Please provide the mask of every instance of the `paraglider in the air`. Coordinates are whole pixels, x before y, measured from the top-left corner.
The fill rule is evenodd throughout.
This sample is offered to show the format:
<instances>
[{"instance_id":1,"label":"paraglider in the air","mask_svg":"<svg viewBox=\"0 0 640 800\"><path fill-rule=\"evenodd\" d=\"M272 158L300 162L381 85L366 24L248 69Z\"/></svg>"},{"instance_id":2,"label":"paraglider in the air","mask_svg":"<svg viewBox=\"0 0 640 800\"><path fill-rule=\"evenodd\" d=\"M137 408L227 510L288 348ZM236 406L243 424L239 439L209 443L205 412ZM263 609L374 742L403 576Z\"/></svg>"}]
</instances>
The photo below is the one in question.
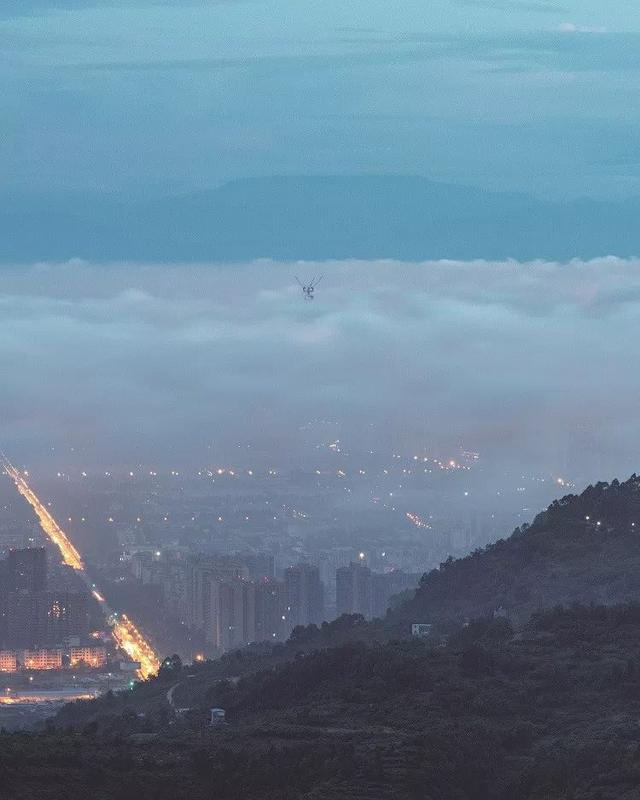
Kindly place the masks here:
<instances>
[{"instance_id":1,"label":"paraglider in the air","mask_svg":"<svg viewBox=\"0 0 640 800\"><path fill-rule=\"evenodd\" d=\"M315 288L320 281L321 281L323 276L316 278L314 277L307 285L303 284L297 276L294 276L296 280L302 289L305 300L310 301L314 299L314 294Z\"/></svg>"}]
</instances>

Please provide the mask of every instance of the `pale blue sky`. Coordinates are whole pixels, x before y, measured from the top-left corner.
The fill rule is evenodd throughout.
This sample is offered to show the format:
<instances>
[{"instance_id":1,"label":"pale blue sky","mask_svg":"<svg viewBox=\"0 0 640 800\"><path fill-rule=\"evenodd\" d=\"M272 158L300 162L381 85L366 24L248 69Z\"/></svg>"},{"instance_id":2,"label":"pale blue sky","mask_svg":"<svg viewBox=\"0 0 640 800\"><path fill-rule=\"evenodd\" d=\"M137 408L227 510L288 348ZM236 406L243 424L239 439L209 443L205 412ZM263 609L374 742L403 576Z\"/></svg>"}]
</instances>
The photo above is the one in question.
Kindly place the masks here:
<instances>
[{"instance_id":1,"label":"pale blue sky","mask_svg":"<svg viewBox=\"0 0 640 800\"><path fill-rule=\"evenodd\" d=\"M81 0L4 0L0 9L0 112L4 133L0 140L0 173L5 189L23 194L97 190L144 197L211 187L235 178L287 174L407 174L501 190L517 190L552 198L586 195L598 198L640 194L640 5L632 2L605 3L601 0L415 0L391 3L377 0L256 0L201 3L114 1L95 7Z\"/></svg>"}]
</instances>

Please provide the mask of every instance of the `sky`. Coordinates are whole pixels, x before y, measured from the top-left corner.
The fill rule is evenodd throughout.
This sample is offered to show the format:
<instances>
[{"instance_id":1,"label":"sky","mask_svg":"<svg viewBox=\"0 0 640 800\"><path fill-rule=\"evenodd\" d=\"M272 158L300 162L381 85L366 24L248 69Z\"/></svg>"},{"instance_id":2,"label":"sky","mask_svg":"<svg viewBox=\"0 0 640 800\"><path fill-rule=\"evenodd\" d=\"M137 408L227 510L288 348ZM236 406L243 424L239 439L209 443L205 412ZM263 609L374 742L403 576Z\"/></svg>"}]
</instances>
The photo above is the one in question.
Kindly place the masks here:
<instances>
[{"instance_id":1,"label":"sky","mask_svg":"<svg viewBox=\"0 0 640 800\"><path fill-rule=\"evenodd\" d=\"M227 448L251 436L285 452L309 417L328 416L353 433L373 426L382 441L415 437L445 452L462 445L501 460L556 470L587 464L595 479L633 471L638 439L637 398L640 379L630 366L640 307L640 281L633 237L618 246L617 207L623 232L633 226L640 189L640 5L587 0L210 0L203 2L135 0L4 0L0 5L0 371L0 439L19 462L76 446L105 459L185 457L213 441ZM324 177L334 189L323 201L349 226L349 186L363 176L388 176L376 184L392 205L415 177L454 188L423 191L444 218L432 214L432 225L462 246L464 261L436 261L418 236L405 262L385 242L384 219L378 237L367 237L368 211L359 218L361 242L382 242L366 261L349 260L349 238L341 240L340 261L314 263L322 247L287 250L299 231L283 210L306 198L300 217L313 228L313 212L329 255L337 227L326 227L322 204L303 181ZM236 245L252 244L252 232L266 231L259 249L228 247L241 256L223 258L194 249L206 229L220 239L220 224ZM525 215L521 246L505 253L494 246L504 220L500 198ZM292 275L325 274L316 302L304 303ZM585 253L572 221L583 216L589 228L612 225ZM495 209L491 251L483 245L477 208ZM273 176L298 176L302 192L283 202ZM535 232L535 209L544 209L546 232L558 224L553 236ZM403 213L391 219L395 241L403 240ZM387 217L386 205L373 195L367 205ZM460 201L460 187L473 187L473 204ZM412 232L420 227L421 208L412 209ZM535 197L533 205L523 204L513 192Z\"/></svg>"},{"instance_id":2,"label":"sky","mask_svg":"<svg viewBox=\"0 0 640 800\"><path fill-rule=\"evenodd\" d=\"M640 8L636 3L593 0L404 0L394 3L371 0L243 0L190 2L138 0L4 0L0 9L0 112L3 122L0 161L3 191L27 197L99 192L124 197L153 197L212 188L238 178L283 175L407 174L501 191L519 191L550 199L571 197L616 198L639 194L640 162L639 120Z\"/></svg>"}]
</instances>

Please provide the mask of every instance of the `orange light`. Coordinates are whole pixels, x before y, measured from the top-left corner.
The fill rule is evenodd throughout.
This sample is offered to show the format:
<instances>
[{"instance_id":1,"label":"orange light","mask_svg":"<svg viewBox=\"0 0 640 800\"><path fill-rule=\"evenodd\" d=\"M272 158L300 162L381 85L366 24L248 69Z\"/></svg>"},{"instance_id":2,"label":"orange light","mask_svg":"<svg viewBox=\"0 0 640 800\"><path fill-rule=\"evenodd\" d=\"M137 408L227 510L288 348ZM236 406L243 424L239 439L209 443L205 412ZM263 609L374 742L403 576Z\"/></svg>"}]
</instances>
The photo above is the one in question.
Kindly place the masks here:
<instances>
[{"instance_id":1,"label":"orange light","mask_svg":"<svg viewBox=\"0 0 640 800\"><path fill-rule=\"evenodd\" d=\"M84 566L80 554L30 487L23 475L5 458L3 458L5 470L14 482L18 491L32 507L37 515L44 532L59 549L64 563L76 570L83 570Z\"/></svg>"},{"instance_id":2,"label":"orange light","mask_svg":"<svg viewBox=\"0 0 640 800\"><path fill-rule=\"evenodd\" d=\"M89 580L80 554L31 488L23 476L1 452L0 458L8 475L14 482L18 491L32 507L38 518L43 532L59 549L63 562L80 573L87 584ZM159 659L148 642L144 638L129 619L124 614L117 618L112 618L112 634L117 644L132 660L140 662L139 677L147 678L157 673L160 665ZM97 601L106 605L105 597L93 587L92 594ZM27 657L27 667L34 666L34 659Z\"/></svg>"}]
</instances>

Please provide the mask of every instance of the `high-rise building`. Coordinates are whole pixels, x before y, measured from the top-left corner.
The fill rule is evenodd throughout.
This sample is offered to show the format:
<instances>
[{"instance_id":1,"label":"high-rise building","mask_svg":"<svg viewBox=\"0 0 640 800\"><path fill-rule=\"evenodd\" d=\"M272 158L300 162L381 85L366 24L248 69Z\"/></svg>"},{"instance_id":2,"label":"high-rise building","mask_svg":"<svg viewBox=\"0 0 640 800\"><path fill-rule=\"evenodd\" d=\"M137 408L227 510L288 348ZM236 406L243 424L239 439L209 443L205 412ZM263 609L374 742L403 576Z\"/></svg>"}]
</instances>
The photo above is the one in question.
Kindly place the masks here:
<instances>
[{"instance_id":1,"label":"high-rise building","mask_svg":"<svg viewBox=\"0 0 640 800\"><path fill-rule=\"evenodd\" d=\"M11 648L33 648L43 646L47 640L47 615L48 597L46 592L35 592L21 591L19 592L11 592L6 599L4 627L4 644Z\"/></svg>"},{"instance_id":2,"label":"high-rise building","mask_svg":"<svg viewBox=\"0 0 640 800\"><path fill-rule=\"evenodd\" d=\"M25 549L13 549L9 551L6 561L6 572L5 579L7 592L44 592L47 587L47 560L45 548L27 548Z\"/></svg>"},{"instance_id":3,"label":"high-rise building","mask_svg":"<svg viewBox=\"0 0 640 800\"><path fill-rule=\"evenodd\" d=\"M169 561L163 565L163 569L160 580L165 608L170 616L175 620L186 625L188 614L188 589L190 570L188 562L183 559Z\"/></svg>"},{"instance_id":4,"label":"high-rise building","mask_svg":"<svg viewBox=\"0 0 640 800\"><path fill-rule=\"evenodd\" d=\"M398 570L380 574L376 573L372 574L372 615L375 617L384 617L389 607L390 603L392 597L406 591L417 590L420 581L422 573L409 573Z\"/></svg>"},{"instance_id":5,"label":"high-rise building","mask_svg":"<svg viewBox=\"0 0 640 800\"><path fill-rule=\"evenodd\" d=\"M255 612L255 584L236 577L227 578L211 576L207 582L209 594L209 619L204 631L206 640L222 652L256 641Z\"/></svg>"},{"instance_id":6,"label":"high-rise building","mask_svg":"<svg viewBox=\"0 0 640 800\"><path fill-rule=\"evenodd\" d=\"M233 578L249 579L249 570L243 563L235 559L221 556L214 557L199 557L191 560L187 571L186 622L189 627L206 633L212 626L210 583L212 579Z\"/></svg>"},{"instance_id":7,"label":"high-rise building","mask_svg":"<svg viewBox=\"0 0 640 800\"><path fill-rule=\"evenodd\" d=\"M0 598L0 645L12 648L24 648L35 649L58 645L70 637L86 637L89 632L89 596L87 592L47 591L47 557L45 548L11 549L2 564L3 577Z\"/></svg>"},{"instance_id":8,"label":"high-rise building","mask_svg":"<svg viewBox=\"0 0 640 800\"><path fill-rule=\"evenodd\" d=\"M317 624L323 621L324 613L324 587L320 580L318 567L307 564L299 564L285 569L285 580L287 599L287 611L291 628L301 625L307 625L313 623Z\"/></svg>"},{"instance_id":9,"label":"high-rise building","mask_svg":"<svg viewBox=\"0 0 640 800\"><path fill-rule=\"evenodd\" d=\"M336 609L338 617L344 614L360 614L367 618L372 617L372 574L370 569L363 564L353 562L347 567L339 568L336 572Z\"/></svg>"},{"instance_id":10,"label":"high-rise building","mask_svg":"<svg viewBox=\"0 0 640 800\"><path fill-rule=\"evenodd\" d=\"M89 605L89 597L86 593L66 592L48 592L46 599L46 641L48 645L58 645L73 637L84 638L88 636L90 628Z\"/></svg>"},{"instance_id":11,"label":"high-rise building","mask_svg":"<svg viewBox=\"0 0 640 800\"><path fill-rule=\"evenodd\" d=\"M283 582L265 579L256 584L256 641L283 641L288 637L290 630L288 619L286 586Z\"/></svg>"},{"instance_id":12,"label":"high-rise building","mask_svg":"<svg viewBox=\"0 0 640 800\"><path fill-rule=\"evenodd\" d=\"M259 553L240 556L242 560L247 566L251 580L258 582L266 578L272 578L275 574L275 559L274 555L267 553Z\"/></svg>"},{"instance_id":13,"label":"high-rise building","mask_svg":"<svg viewBox=\"0 0 640 800\"><path fill-rule=\"evenodd\" d=\"M242 622L243 630L242 635L243 643L251 643L256 641L256 588L253 582L242 581Z\"/></svg>"},{"instance_id":14,"label":"high-rise building","mask_svg":"<svg viewBox=\"0 0 640 800\"><path fill-rule=\"evenodd\" d=\"M151 552L145 551L139 551L132 554L131 559L131 570L134 576L143 583L146 584L151 581L153 562L153 556Z\"/></svg>"},{"instance_id":15,"label":"high-rise building","mask_svg":"<svg viewBox=\"0 0 640 800\"><path fill-rule=\"evenodd\" d=\"M10 593L7 598L4 631L4 643L13 648L35 648L62 644L64 640L73 637L83 638L88 636L90 627L89 608L89 597L86 593L64 592L32 592L23 591Z\"/></svg>"}]
</instances>

